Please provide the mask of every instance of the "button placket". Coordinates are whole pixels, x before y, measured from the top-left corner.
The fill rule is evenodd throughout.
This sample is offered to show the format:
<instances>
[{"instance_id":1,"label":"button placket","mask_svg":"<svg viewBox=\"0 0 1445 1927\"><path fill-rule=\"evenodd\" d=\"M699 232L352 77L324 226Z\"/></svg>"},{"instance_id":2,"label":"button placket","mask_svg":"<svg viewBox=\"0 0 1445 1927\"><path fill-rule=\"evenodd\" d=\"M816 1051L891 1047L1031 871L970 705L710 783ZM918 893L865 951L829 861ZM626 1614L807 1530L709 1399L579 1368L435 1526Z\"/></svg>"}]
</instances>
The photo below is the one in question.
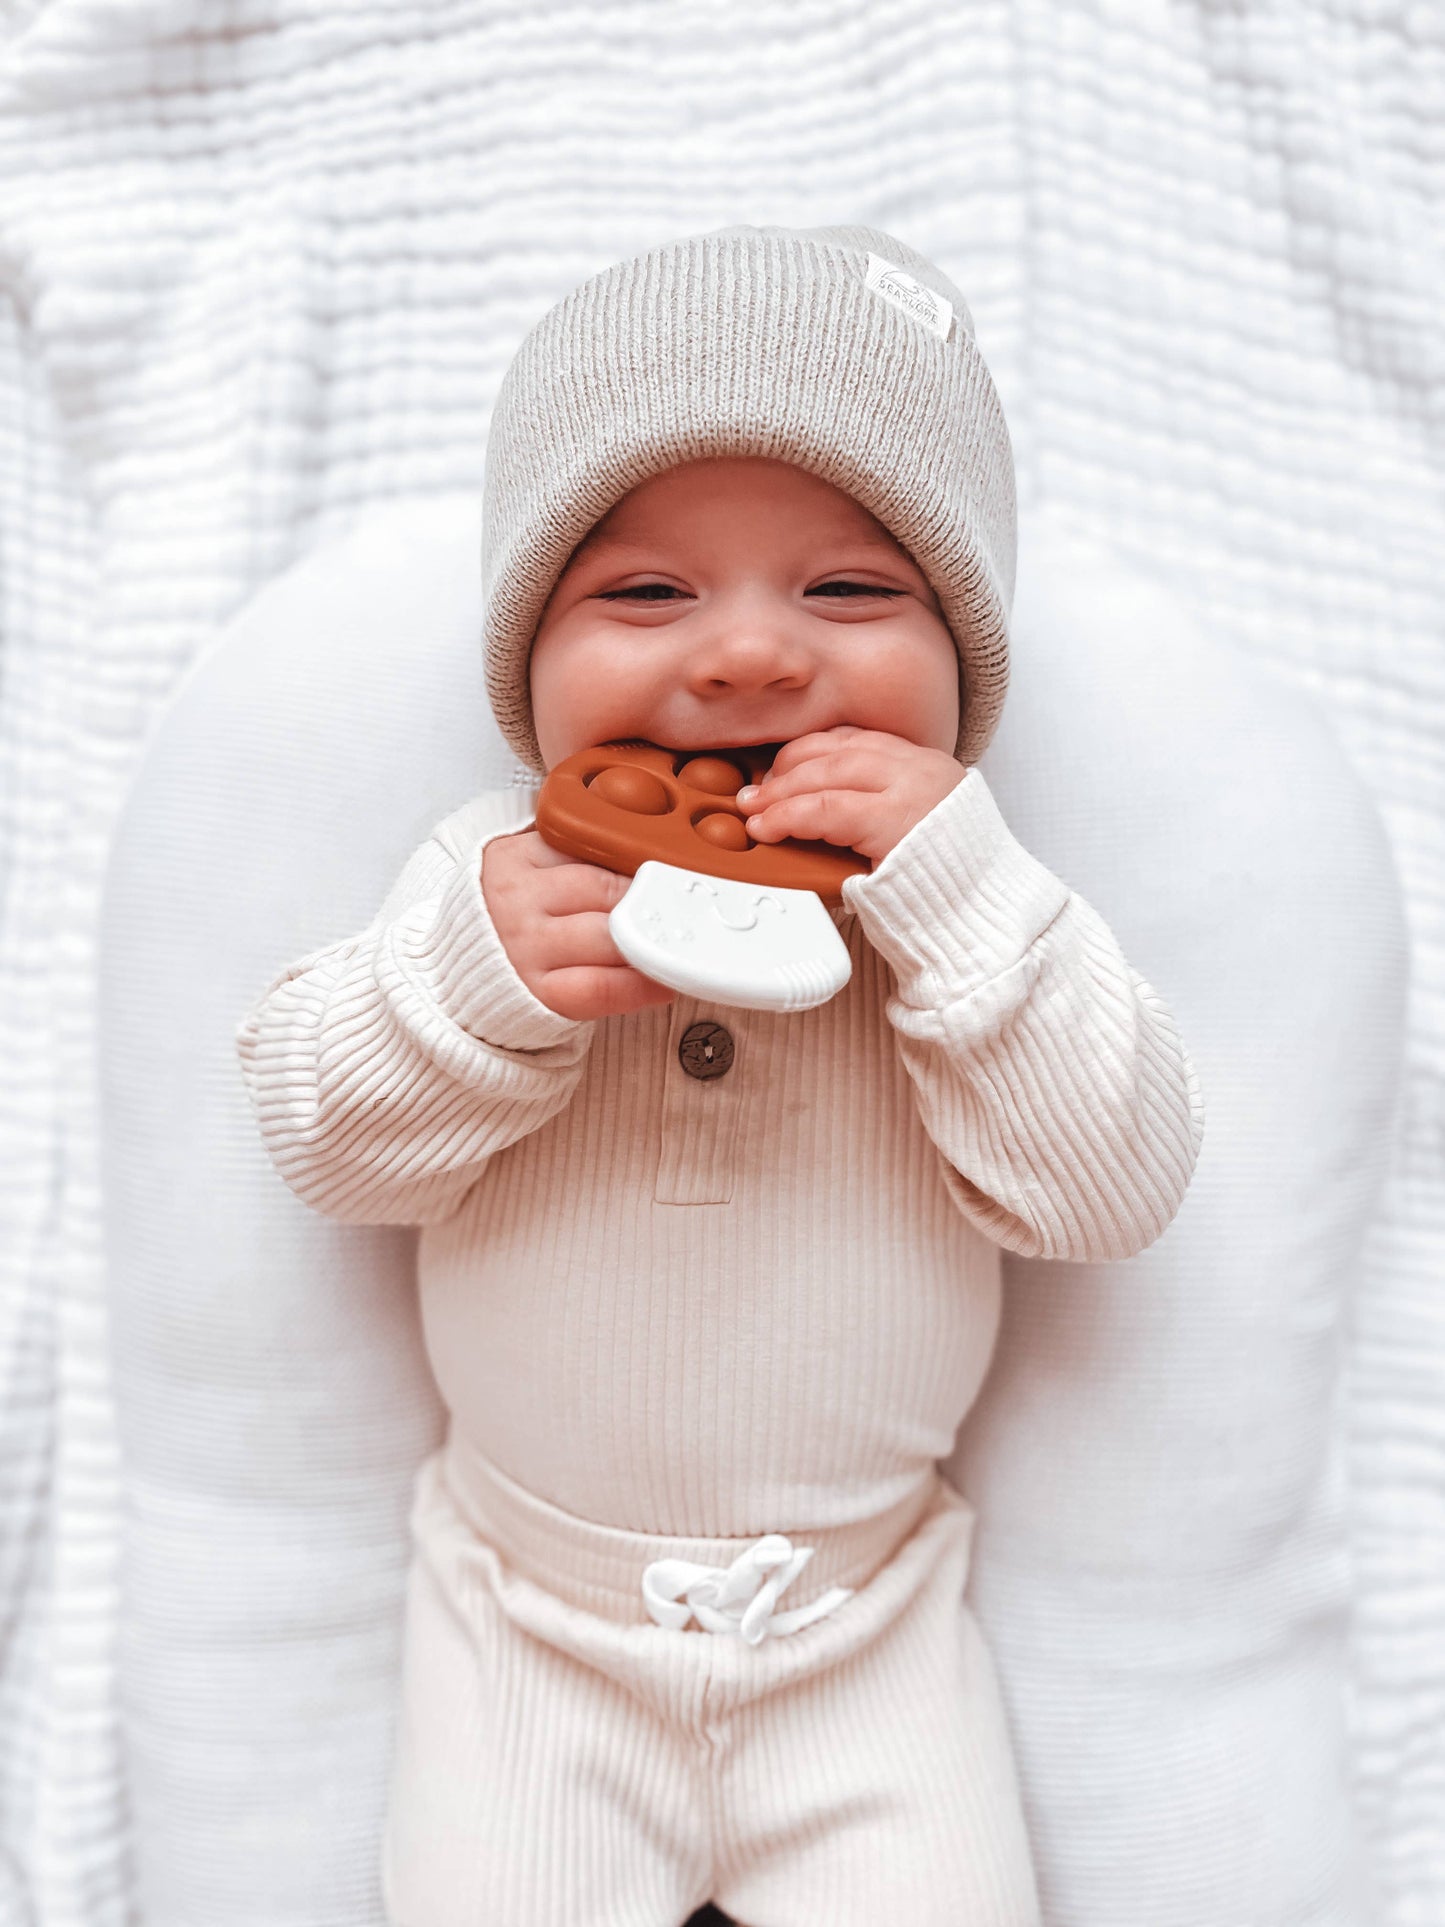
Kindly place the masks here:
<instances>
[{"instance_id":1,"label":"button placket","mask_svg":"<svg viewBox=\"0 0 1445 1927\"><path fill-rule=\"evenodd\" d=\"M725 1015L701 1006L697 1000L680 997L674 1000L668 1039L655 1200L667 1204L724 1203L731 1199L735 1173L735 1143L745 1071L744 1023L747 1013L730 1010Z\"/></svg>"}]
</instances>

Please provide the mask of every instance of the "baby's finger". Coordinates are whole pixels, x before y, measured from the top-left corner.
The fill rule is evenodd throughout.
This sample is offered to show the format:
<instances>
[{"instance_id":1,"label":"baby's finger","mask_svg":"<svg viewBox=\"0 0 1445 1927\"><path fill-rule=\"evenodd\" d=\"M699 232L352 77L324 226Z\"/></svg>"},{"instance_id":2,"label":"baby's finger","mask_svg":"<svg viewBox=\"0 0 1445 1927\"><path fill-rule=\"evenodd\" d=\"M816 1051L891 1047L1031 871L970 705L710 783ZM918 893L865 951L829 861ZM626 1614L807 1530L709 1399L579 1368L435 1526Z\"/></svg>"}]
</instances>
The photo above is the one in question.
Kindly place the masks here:
<instances>
[{"instance_id":1,"label":"baby's finger","mask_svg":"<svg viewBox=\"0 0 1445 1927\"><path fill-rule=\"evenodd\" d=\"M523 831L515 832L493 839L497 843L514 847L530 866L538 868L549 868L575 861L550 846L534 827Z\"/></svg>"},{"instance_id":2,"label":"baby's finger","mask_svg":"<svg viewBox=\"0 0 1445 1927\"><path fill-rule=\"evenodd\" d=\"M753 790L746 788L739 792L740 806L766 808L791 796L822 788L841 788L875 792L886 788L896 775L896 768L887 757L873 748L836 748L811 758L780 775L771 774Z\"/></svg>"},{"instance_id":3,"label":"baby's finger","mask_svg":"<svg viewBox=\"0 0 1445 1927\"><path fill-rule=\"evenodd\" d=\"M564 917L578 912L611 909L625 894L634 879L588 863L565 860L560 866L548 870L537 878L536 902L546 915Z\"/></svg>"},{"instance_id":4,"label":"baby's finger","mask_svg":"<svg viewBox=\"0 0 1445 1927\"><path fill-rule=\"evenodd\" d=\"M746 819L747 832L757 842L773 842L789 836L805 840L820 840L868 853L860 839L866 837L875 825L878 809L877 793L835 789L813 790L770 805Z\"/></svg>"},{"instance_id":5,"label":"baby's finger","mask_svg":"<svg viewBox=\"0 0 1445 1927\"><path fill-rule=\"evenodd\" d=\"M621 966L626 962L611 936L607 912L589 909L581 912L550 916L538 931L536 947L541 971L554 970L572 965Z\"/></svg>"},{"instance_id":6,"label":"baby's finger","mask_svg":"<svg viewBox=\"0 0 1445 1927\"><path fill-rule=\"evenodd\" d=\"M539 999L561 1016L582 1020L625 1013L651 1005L668 1002L676 993L628 966L613 967L588 965L563 967L543 974L539 981Z\"/></svg>"},{"instance_id":7,"label":"baby's finger","mask_svg":"<svg viewBox=\"0 0 1445 1927\"><path fill-rule=\"evenodd\" d=\"M809 732L793 739L783 745L775 757L768 773L773 776L783 775L802 763L838 748L841 744L852 742L855 738L876 733L862 730L853 725L841 724L828 730Z\"/></svg>"}]
</instances>

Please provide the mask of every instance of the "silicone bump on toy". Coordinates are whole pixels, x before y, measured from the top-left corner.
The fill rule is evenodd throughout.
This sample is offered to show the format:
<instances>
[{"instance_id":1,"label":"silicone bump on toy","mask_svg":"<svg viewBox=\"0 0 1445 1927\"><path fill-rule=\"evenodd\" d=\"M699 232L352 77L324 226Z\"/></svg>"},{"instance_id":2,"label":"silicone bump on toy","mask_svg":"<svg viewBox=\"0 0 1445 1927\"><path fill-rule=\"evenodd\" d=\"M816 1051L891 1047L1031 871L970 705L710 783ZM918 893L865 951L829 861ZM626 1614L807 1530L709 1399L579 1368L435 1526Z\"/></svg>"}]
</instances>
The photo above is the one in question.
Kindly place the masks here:
<instances>
[{"instance_id":1,"label":"silicone bump on toy","mask_svg":"<svg viewBox=\"0 0 1445 1927\"><path fill-rule=\"evenodd\" d=\"M732 750L674 751L655 744L629 741L608 743L563 759L549 774L538 797L536 824L545 841L562 853L631 875L647 860L762 887L811 890L828 904L841 904L843 880L870 867L857 853L819 842L788 839L762 845L749 835L737 794L746 783L757 782L771 765L776 745L759 745Z\"/></svg>"}]
</instances>

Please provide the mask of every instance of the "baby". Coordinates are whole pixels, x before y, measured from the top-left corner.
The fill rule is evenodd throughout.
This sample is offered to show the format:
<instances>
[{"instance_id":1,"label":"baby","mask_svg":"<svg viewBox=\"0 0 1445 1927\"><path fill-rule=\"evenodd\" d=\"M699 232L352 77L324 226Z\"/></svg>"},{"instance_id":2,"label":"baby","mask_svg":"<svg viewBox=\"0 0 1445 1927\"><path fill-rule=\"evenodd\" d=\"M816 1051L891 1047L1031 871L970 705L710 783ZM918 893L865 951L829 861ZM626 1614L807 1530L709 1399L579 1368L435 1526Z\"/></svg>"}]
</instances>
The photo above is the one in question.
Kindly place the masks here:
<instances>
[{"instance_id":1,"label":"baby","mask_svg":"<svg viewBox=\"0 0 1445 1927\"><path fill-rule=\"evenodd\" d=\"M411 859L371 925L286 969L240 1028L239 1052L265 1140L284 1179L314 1208L349 1222L420 1225L420 1310L449 1430L415 1486L400 1728L382 1863L389 1919L405 1927L674 1927L709 1897L746 1926L1028 1927L1040 1914L1017 1781L993 1670L965 1598L973 1510L938 1472L989 1364L999 1314L1000 1250L1071 1261L1127 1258L1160 1237L1184 1197L1203 1135L1199 1086L1171 1015L1092 908L1013 839L976 764L1004 700L1014 544L1013 470L1003 417L959 294L931 263L877 230L737 228L669 244L589 280L536 324L505 377L487 449L484 530L488 686L501 731L536 776L581 748L633 737L685 754L781 743L770 773L742 798L754 840L823 839L871 859L832 914L853 962L847 988L817 1009L778 1015L675 995L623 961L606 920L630 881L553 851L533 828L534 786L479 796L444 820Z\"/></svg>"}]
</instances>

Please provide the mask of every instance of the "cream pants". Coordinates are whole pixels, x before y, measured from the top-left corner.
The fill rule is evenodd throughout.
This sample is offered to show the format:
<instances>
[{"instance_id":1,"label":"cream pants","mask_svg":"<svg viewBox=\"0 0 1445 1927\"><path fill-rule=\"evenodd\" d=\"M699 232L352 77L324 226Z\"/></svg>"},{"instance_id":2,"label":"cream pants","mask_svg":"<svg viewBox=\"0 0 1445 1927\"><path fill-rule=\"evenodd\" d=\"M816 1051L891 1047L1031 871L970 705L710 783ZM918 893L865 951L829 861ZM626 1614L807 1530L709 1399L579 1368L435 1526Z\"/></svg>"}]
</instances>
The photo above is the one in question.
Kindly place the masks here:
<instances>
[{"instance_id":1,"label":"cream pants","mask_svg":"<svg viewBox=\"0 0 1445 1927\"><path fill-rule=\"evenodd\" d=\"M416 1487L400 1724L383 1855L383 1886L393 1927L675 1927L709 1898L746 1927L883 1927L1039 1927L1039 1907L1009 1742L991 1663L964 1598L973 1510L939 1475L881 1518L797 1536L817 1550L777 1603L779 1617L841 1586L853 1594L812 1623L750 1643L735 1632L654 1624L641 1597L642 1570L662 1558L726 1567L755 1542L669 1539L595 1526L537 1499L455 1438L424 1464Z\"/></svg>"}]
</instances>

